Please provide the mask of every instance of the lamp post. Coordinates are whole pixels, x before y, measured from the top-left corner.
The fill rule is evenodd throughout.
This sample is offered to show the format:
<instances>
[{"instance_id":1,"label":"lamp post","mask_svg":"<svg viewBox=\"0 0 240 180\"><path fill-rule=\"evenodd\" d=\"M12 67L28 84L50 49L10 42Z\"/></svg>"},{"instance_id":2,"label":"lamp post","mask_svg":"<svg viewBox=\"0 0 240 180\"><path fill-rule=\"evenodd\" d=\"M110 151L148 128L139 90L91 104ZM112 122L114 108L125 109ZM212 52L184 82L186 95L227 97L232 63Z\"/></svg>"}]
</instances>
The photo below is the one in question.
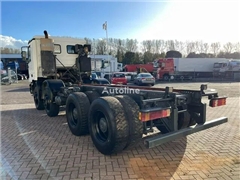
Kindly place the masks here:
<instances>
[{"instance_id":1,"label":"lamp post","mask_svg":"<svg viewBox=\"0 0 240 180\"><path fill-rule=\"evenodd\" d=\"M95 53L96 48L95 43L95 39L93 38L94 52L94 64L95 68L94 69L96 74L96 60L95 56L96 52Z\"/></svg>"},{"instance_id":2,"label":"lamp post","mask_svg":"<svg viewBox=\"0 0 240 180\"><path fill-rule=\"evenodd\" d=\"M108 29L107 25L107 21L105 21L104 25L103 23L103 28L106 32L106 41L107 55L107 60L109 64L110 70L110 75L112 72L112 67L111 63L109 59L109 52L108 48L109 50L108 45L108 34L107 27Z\"/></svg>"}]
</instances>

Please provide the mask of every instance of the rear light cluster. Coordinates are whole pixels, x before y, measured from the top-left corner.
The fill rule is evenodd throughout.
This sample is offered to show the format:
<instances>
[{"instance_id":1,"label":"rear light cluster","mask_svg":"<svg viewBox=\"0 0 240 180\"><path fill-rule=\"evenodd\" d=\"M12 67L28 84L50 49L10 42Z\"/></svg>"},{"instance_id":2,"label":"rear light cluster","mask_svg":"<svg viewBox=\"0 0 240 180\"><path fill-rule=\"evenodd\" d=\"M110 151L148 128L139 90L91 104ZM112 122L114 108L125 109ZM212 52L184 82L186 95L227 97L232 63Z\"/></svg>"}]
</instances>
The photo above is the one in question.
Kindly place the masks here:
<instances>
[{"instance_id":1,"label":"rear light cluster","mask_svg":"<svg viewBox=\"0 0 240 180\"><path fill-rule=\"evenodd\" d=\"M169 117L171 112L170 109L163 109L165 110L161 110L152 112L139 112L139 120L144 122L156 119L167 117Z\"/></svg>"},{"instance_id":2,"label":"rear light cluster","mask_svg":"<svg viewBox=\"0 0 240 180\"><path fill-rule=\"evenodd\" d=\"M215 98L210 100L209 106L212 107L216 107L226 105L226 97L221 97L223 98Z\"/></svg>"}]
</instances>

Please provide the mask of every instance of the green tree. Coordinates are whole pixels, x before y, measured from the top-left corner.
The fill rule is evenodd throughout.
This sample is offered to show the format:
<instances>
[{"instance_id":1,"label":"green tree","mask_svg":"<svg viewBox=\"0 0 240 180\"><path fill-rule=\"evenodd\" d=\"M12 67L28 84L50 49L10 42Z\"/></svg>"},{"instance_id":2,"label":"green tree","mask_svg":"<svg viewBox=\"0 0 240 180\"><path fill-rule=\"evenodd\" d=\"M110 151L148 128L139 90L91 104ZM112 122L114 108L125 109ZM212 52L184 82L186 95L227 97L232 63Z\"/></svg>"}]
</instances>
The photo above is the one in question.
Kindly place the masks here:
<instances>
[{"instance_id":1,"label":"green tree","mask_svg":"<svg viewBox=\"0 0 240 180\"><path fill-rule=\"evenodd\" d=\"M143 54L143 60L144 64L146 64L153 61L153 54L151 52L147 51Z\"/></svg>"},{"instance_id":2,"label":"green tree","mask_svg":"<svg viewBox=\"0 0 240 180\"><path fill-rule=\"evenodd\" d=\"M134 62L135 57L135 53L133 52L128 52L130 51L126 52L124 58L123 57L123 62L121 63L126 64L133 64Z\"/></svg>"},{"instance_id":3,"label":"green tree","mask_svg":"<svg viewBox=\"0 0 240 180\"><path fill-rule=\"evenodd\" d=\"M182 58L182 54L178 51L172 50L167 52L165 57L168 58Z\"/></svg>"},{"instance_id":4,"label":"green tree","mask_svg":"<svg viewBox=\"0 0 240 180\"><path fill-rule=\"evenodd\" d=\"M119 63L122 63L123 61L124 56L123 52L119 49L117 51L116 59L117 58Z\"/></svg>"}]
</instances>

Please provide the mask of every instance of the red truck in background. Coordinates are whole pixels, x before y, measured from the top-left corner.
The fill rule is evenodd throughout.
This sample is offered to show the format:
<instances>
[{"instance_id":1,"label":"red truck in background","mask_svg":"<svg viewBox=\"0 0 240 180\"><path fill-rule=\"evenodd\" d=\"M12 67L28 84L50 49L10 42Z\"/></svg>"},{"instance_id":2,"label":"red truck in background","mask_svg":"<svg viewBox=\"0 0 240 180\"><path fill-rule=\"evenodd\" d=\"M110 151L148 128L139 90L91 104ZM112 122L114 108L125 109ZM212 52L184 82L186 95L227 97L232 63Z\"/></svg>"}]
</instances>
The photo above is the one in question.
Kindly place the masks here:
<instances>
[{"instance_id":1,"label":"red truck in background","mask_svg":"<svg viewBox=\"0 0 240 180\"><path fill-rule=\"evenodd\" d=\"M137 73L144 72L148 72L152 74L154 72L154 68L152 63L148 63L150 64L133 64L125 65L123 68L123 72L139 72Z\"/></svg>"},{"instance_id":2,"label":"red truck in background","mask_svg":"<svg viewBox=\"0 0 240 180\"><path fill-rule=\"evenodd\" d=\"M191 80L197 78L212 78L213 76L213 71L214 63L219 62L225 62L228 60L224 58L162 58L154 61L153 66L155 68L157 68L157 72L156 79L159 80L164 80L166 81L171 79L178 80L176 79L183 80Z\"/></svg>"}]
</instances>

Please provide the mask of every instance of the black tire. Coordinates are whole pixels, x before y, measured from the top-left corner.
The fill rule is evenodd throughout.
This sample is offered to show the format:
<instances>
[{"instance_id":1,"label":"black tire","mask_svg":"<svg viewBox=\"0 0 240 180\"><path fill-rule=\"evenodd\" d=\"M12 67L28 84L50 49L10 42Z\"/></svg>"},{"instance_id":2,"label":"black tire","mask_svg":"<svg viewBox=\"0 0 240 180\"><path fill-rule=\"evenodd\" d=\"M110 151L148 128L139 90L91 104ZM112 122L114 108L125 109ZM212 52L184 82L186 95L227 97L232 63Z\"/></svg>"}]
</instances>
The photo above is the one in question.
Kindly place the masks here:
<instances>
[{"instance_id":1,"label":"black tire","mask_svg":"<svg viewBox=\"0 0 240 180\"><path fill-rule=\"evenodd\" d=\"M161 120L159 119L160 120L155 120L157 121L156 124L156 128L163 134L169 133L170 132L165 126ZM169 119L167 118L166 118L164 119Z\"/></svg>"},{"instance_id":2,"label":"black tire","mask_svg":"<svg viewBox=\"0 0 240 180\"><path fill-rule=\"evenodd\" d=\"M141 86L141 81L140 83L139 79L137 85L140 86Z\"/></svg>"},{"instance_id":3,"label":"black tire","mask_svg":"<svg viewBox=\"0 0 240 180\"><path fill-rule=\"evenodd\" d=\"M68 125L72 133L73 134L77 136L85 135L89 133L88 126L88 115L90 104L87 95L81 92L74 92L68 96L66 103L66 114Z\"/></svg>"},{"instance_id":4,"label":"black tire","mask_svg":"<svg viewBox=\"0 0 240 180\"><path fill-rule=\"evenodd\" d=\"M191 126L196 125L196 120L192 118L191 117L188 127Z\"/></svg>"},{"instance_id":5,"label":"black tire","mask_svg":"<svg viewBox=\"0 0 240 180\"><path fill-rule=\"evenodd\" d=\"M164 75L163 78L164 81L169 81L169 77L170 79L169 75Z\"/></svg>"},{"instance_id":6,"label":"black tire","mask_svg":"<svg viewBox=\"0 0 240 180\"><path fill-rule=\"evenodd\" d=\"M164 75L163 77L164 81L169 81L170 78L169 75Z\"/></svg>"},{"instance_id":7,"label":"black tire","mask_svg":"<svg viewBox=\"0 0 240 180\"><path fill-rule=\"evenodd\" d=\"M59 113L59 105L55 104L57 103L52 102L53 100L54 95L53 94L52 90L47 86L45 86L43 87L44 99L44 106L46 113L49 117L54 117L58 115Z\"/></svg>"},{"instance_id":8,"label":"black tire","mask_svg":"<svg viewBox=\"0 0 240 180\"><path fill-rule=\"evenodd\" d=\"M183 129L189 127L189 126L191 123L190 118L190 114L187 112L182 112L184 113L179 113L178 116L178 130ZM161 121L161 119L157 121L159 121L159 123L157 123L156 128L160 131L161 131L162 134L166 134L166 133L170 132ZM179 106L178 109L180 111L186 108L185 106ZM164 118L167 119L169 120L169 118Z\"/></svg>"},{"instance_id":9,"label":"black tire","mask_svg":"<svg viewBox=\"0 0 240 180\"><path fill-rule=\"evenodd\" d=\"M87 96L89 100L90 104L96 99L100 97L99 93L96 91L87 91L85 92L84 92Z\"/></svg>"},{"instance_id":10,"label":"black tire","mask_svg":"<svg viewBox=\"0 0 240 180\"><path fill-rule=\"evenodd\" d=\"M98 151L105 155L109 155L121 152L126 146L128 138L128 123L125 117L123 106L121 104L115 97L107 96L105 97L101 97L97 99L91 104L89 112L89 129L92 140L94 144Z\"/></svg>"},{"instance_id":11,"label":"black tire","mask_svg":"<svg viewBox=\"0 0 240 180\"><path fill-rule=\"evenodd\" d=\"M49 117L53 117L58 116L59 112L59 105L58 105L54 103L46 103L44 104L45 106L45 110L47 114Z\"/></svg>"},{"instance_id":12,"label":"black tire","mask_svg":"<svg viewBox=\"0 0 240 180\"><path fill-rule=\"evenodd\" d=\"M181 129L185 129L183 128L189 127L190 121L190 114L186 111L187 112L179 113L178 116L178 127L179 131ZM179 106L178 109L180 111L187 108L187 106L185 105L181 106Z\"/></svg>"},{"instance_id":13,"label":"black tire","mask_svg":"<svg viewBox=\"0 0 240 180\"><path fill-rule=\"evenodd\" d=\"M40 97L39 90L40 92L39 86L37 86L34 88L33 95L34 101L36 109L39 110L44 110L45 109L44 106L44 102Z\"/></svg>"},{"instance_id":14,"label":"black tire","mask_svg":"<svg viewBox=\"0 0 240 180\"><path fill-rule=\"evenodd\" d=\"M124 111L128 124L129 133L128 137L129 136L126 147L124 149L128 148L129 149L133 147L139 143L142 139L143 131L143 123L140 121L138 116L139 112L139 107L137 103L130 97L126 95L117 95L119 96L115 96L120 102L122 105L124 109Z\"/></svg>"}]
</instances>

